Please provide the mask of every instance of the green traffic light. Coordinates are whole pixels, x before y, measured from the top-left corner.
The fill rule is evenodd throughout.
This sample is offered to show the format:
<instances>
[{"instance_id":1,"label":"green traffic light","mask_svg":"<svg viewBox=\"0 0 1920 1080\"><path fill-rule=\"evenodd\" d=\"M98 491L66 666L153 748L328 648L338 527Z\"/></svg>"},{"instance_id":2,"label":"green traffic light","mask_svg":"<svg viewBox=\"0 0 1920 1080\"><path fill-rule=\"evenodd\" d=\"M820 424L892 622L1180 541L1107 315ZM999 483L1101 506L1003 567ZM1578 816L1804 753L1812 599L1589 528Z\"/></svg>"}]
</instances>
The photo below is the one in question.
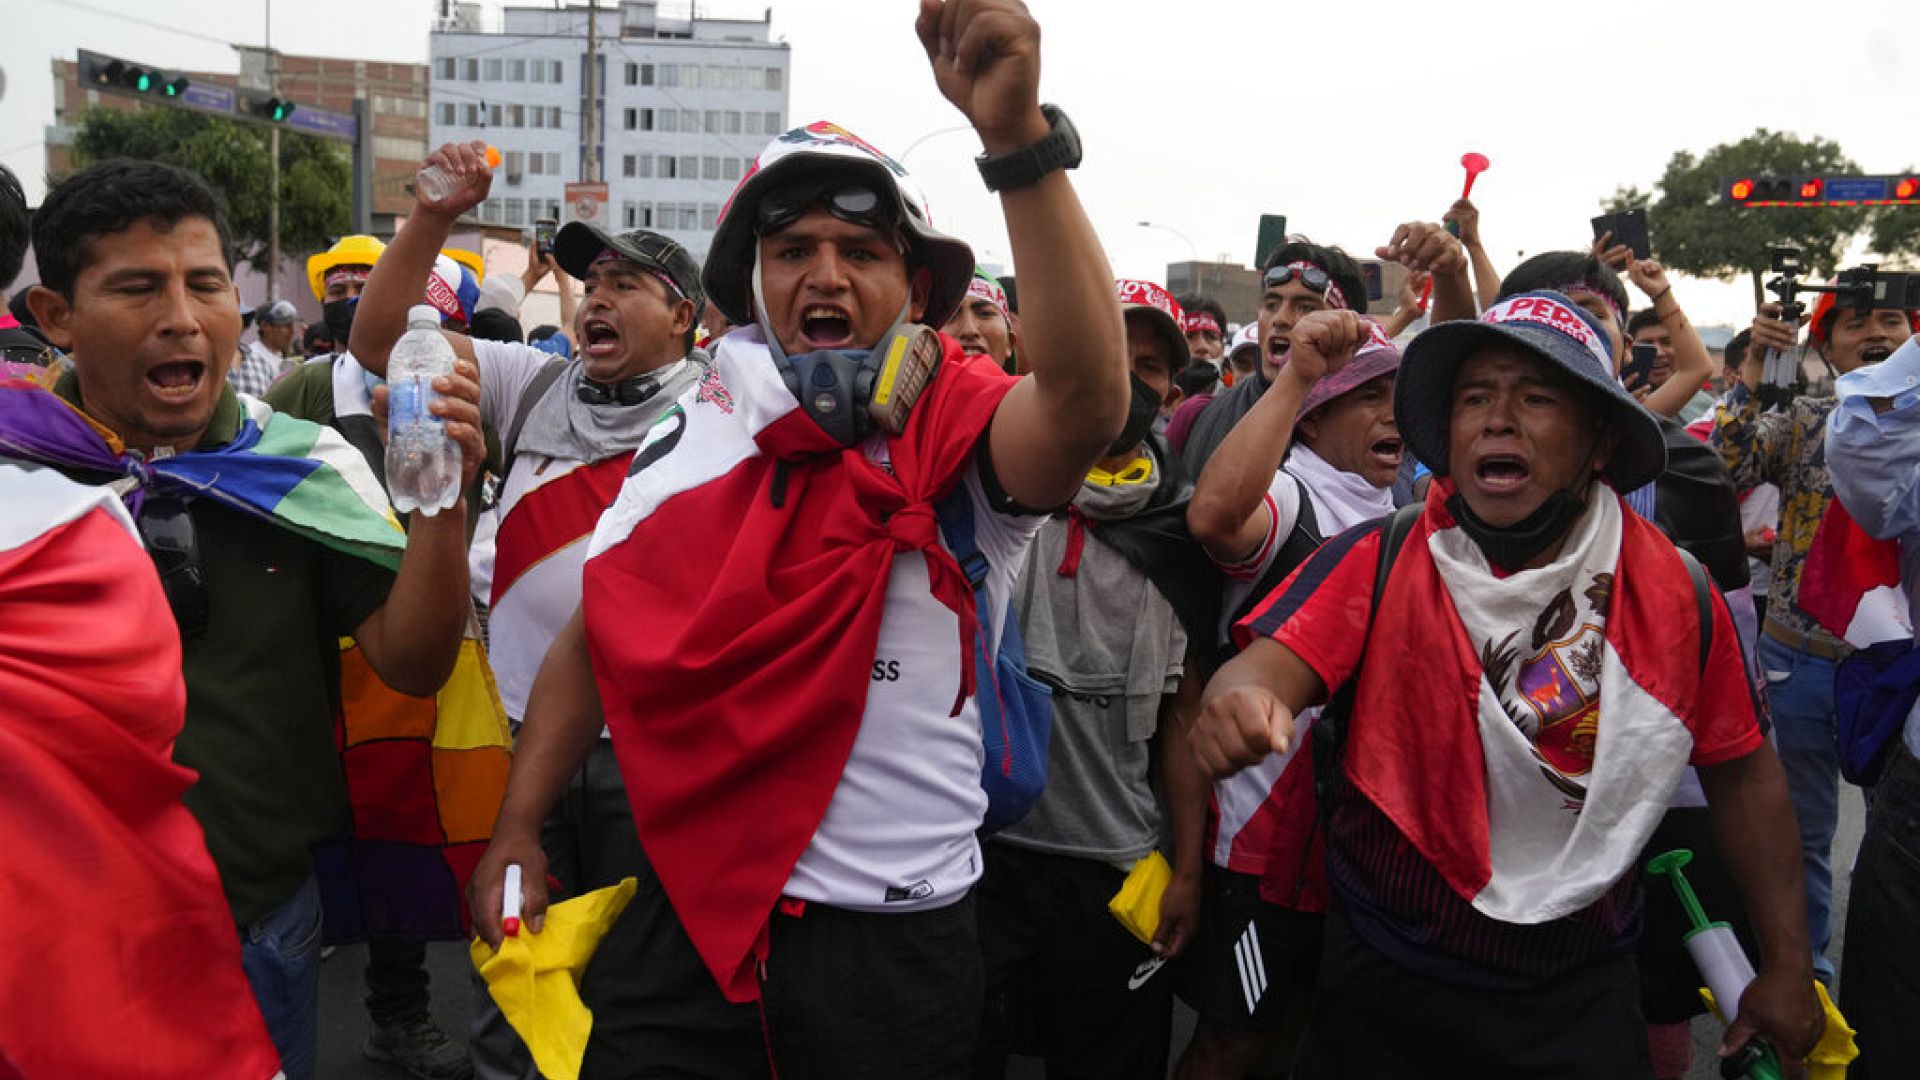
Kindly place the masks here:
<instances>
[{"instance_id":1,"label":"green traffic light","mask_svg":"<svg viewBox=\"0 0 1920 1080\"><path fill-rule=\"evenodd\" d=\"M183 77L169 80L162 84L162 94L167 97L176 97L184 93L190 81Z\"/></svg>"},{"instance_id":2,"label":"green traffic light","mask_svg":"<svg viewBox=\"0 0 1920 1080\"><path fill-rule=\"evenodd\" d=\"M132 76L132 83L135 90L142 93L148 92L152 88L153 80L151 73L143 69L134 69Z\"/></svg>"}]
</instances>

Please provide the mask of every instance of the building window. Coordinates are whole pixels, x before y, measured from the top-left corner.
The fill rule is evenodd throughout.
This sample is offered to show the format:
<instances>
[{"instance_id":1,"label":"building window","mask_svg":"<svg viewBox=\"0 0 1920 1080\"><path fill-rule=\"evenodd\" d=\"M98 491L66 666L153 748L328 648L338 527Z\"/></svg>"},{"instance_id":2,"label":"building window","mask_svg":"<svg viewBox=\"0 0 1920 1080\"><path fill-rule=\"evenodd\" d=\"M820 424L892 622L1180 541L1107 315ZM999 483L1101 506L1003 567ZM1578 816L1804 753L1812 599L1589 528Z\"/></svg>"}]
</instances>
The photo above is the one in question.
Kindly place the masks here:
<instances>
[{"instance_id":1,"label":"building window","mask_svg":"<svg viewBox=\"0 0 1920 1080\"><path fill-rule=\"evenodd\" d=\"M720 159L716 156L704 156L701 163L701 179L710 181L720 179Z\"/></svg>"},{"instance_id":2,"label":"building window","mask_svg":"<svg viewBox=\"0 0 1920 1080\"><path fill-rule=\"evenodd\" d=\"M531 110L531 127L536 128L545 128L546 111L544 107L538 106L534 106Z\"/></svg>"},{"instance_id":3,"label":"building window","mask_svg":"<svg viewBox=\"0 0 1920 1080\"><path fill-rule=\"evenodd\" d=\"M707 134L721 134L723 127L722 114L720 110L704 110L703 129Z\"/></svg>"},{"instance_id":4,"label":"building window","mask_svg":"<svg viewBox=\"0 0 1920 1080\"><path fill-rule=\"evenodd\" d=\"M656 119L657 125L656 130L664 132L678 132L678 110L664 109L658 112Z\"/></svg>"},{"instance_id":5,"label":"building window","mask_svg":"<svg viewBox=\"0 0 1920 1080\"><path fill-rule=\"evenodd\" d=\"M624 202L622 206L623 214L623 228L630 229L638 227L637 220L638 220L637 205L631 202Z\"/></svg>"},{"instance_id":6,"label":"building window","mask_svg":"<svg viewBox=\"0 0 1920 1080\"><path fill-rule=\"evenodd\" d=\"M764 131L768 134L777 134L782 132L781 121L781 114L777 111L769 111L764 114Z\"/></svg>"},{"instance_id":7,"label":"building window","mask_svg":"<svg viewBox=\"0 0 1920 1080\"><path fill-rule=\"evenodd\" d=\"M505 169L509 183L516 182L525 170L525 154L521 151L507 151L504 156Z\"/></svg>"},{"instance_id":8,"label":"building window","mask_svg":"<svg viewBox=\"0 0 1920 1080\"><path fill-rule=\"evenodd\" d=\"M701 130L699 113L693 110L680 110L679 124L681 133L697 133Z\"/></svg>"},{"instance_id":9,"label":"building window","mask_svg":"<svg viewBox=\"0 0 1920 1080\"><path fill-rule=\"evenodd\" d=\"M485 223L498 223L500 219L500 200L496 198L489 198L482 203L479 208L479 216L481 221Z\"/></svg>"},{"instance_id":10,"label":"building window","mask_svg":"<svg viewBox=\"0 0 1920 1080\"><path fill-rule=\"evenodd\" d=\"M479 81L479 62L474 59L464 59L461 64L462 74L462 81L474 82Z\"/></svg>"},{"instance_id":11,"label":"building window","mask_svg":"<svg viewBox=\"0 0 1920 1080\"><path fill-rule=\"evenodd\" d=\"M640 155L638 159L638 171L637 176L640 178L651 178L653 174L653 162L654 160L652 155Z\"/></svg>"},{"instance_id":12,"label":"building window","mask_svg":"<svg viewBox=\"0 0 1920 1080\"><path fill-rule=\"evenodd\" d=\"M658 159L658 177L664 179L672 179L677 178L676 160L673 156L661 155Z\"/></svg>"},{"instance_id":13,"label":"building window","mask_svg":"<svg viewBox=\"0 0 1920 1080\"><path fill-rule=\"evenodd\" d=\"M541 152L536 152L529 154L529 172L535 175L543 175L545 172L545 155Z\"/></svg>"},{"instance_id":14,"label":"building window","mask_svg":"<svg viewBox=\"0 0 1920 1080\"><path fill-rule=\"evenodd\" d=\"M698 229L698 207L694 204L681 204L679 208L679 219L678 228L684 231L692 231Z\"/></svg>"},{"instance_id":15,"label":"building window","mask_svg":"<svg viewBox=\"0 0 1920 1080\"><path fill-rule=\"evenodd\" d=\"M681 68L677 65L664 64L659 66L660 86L672 88L680 86L679 72Z\"/></svg>"},{"instance_id":16,"label":"building window","mask_svg":"<svg viewBox=\"0 0 1920 1080\"><path fill-rule=\"evenodd\" d=\"M723 173L723 178L727 180L738 180L741 174L741 159L730 157L722 159Z\"/></svg>"},{"instance_id":17,"label":"building window","mask_svg":"<svg viewBox=\"0 0 1920 1080\"><path fill-rule=\"evenodd\" d=\"M524 106L516 104L507 107L507 126L515 128L522 128L526 126Z\"/></svg>"},{"instance_id":18,"label":"building window","mask_svg":"<svg viewBox=\"0 0 1920 1080\"><path fill-rule=\"evenodd\" d=\"M561 154L557 151L550 151L545 154L546 170L546 175L559 176L561 171Z\"/></svg>"},{"instance_id":19,"label":"building window","mask_svg":"<svg viewBox=\"0 0 1920 1080\"><path fill-rule=\"evenodd\" d=\"M457 78L457 59L452 57L439 58L436 65L439 78L445 80L453 80Z\"/></svg>"},{"instance_id":20,"label":"building window","mask_svg":"<svg viewBox=\"0 0 1920 1080\"><path fill-rule=\"evenodd\" d=\"M761 127L763 116L762 112L754 111L745 114L745 130L748 135L757 135L762 133Z\"/></svg>"},{"instance_id":21,"label":"building window","mask_svg":"<svg viewBox=\"0 0 1920 1080\"><path fill-rule=\"evenodd\" d=\"M455 104L450 102L444 102L440 104L438 114L439 118L438 122L444 126L450 126L456 123L457 110Z\"/></svg>"},{"instance_id":22,"label":"building window","mask_svg":"<svg viewBox=\"0 0 1920 1080\"><path fill-rule=\"evenodd\" d=\"M505 210L503 224L513 226L525 224L524 200L517 198L508 198L503 201Z\"/></svg>"},{"instance_id":23,"label":"building window","mask_svg":"<svg viewBox=\"0 0 1920 1080\"><path fill-rule=\"evenodd\" d=\"M678 174L681 179L692 180L698 178L698 164L697 157L693 155L681 155L678 160Z\"/></svg>"},{"instance_id":24,"label":"building window","mask_svg":"<svg viewBox=\"0 0 1920 1080\"><path fill-rule=\"evenodd\" d=\"M502 81L503 60L497 58L490 58L484 61L484 81L495 82Z\"/></svg>"},{"instance_id":25,"label":"building window","mask_svg":"<svg viewBox=\"0 0 1920 1080\"><path fill-rule=\"evenodd\" d=\"M557 84L562 82L563 69L561 61L555 60L548 62L549 68L549 77L548 81Z\"/></svg>"},{"instance_id":26,"label":"building window","mask_svg":"<svg viewBox=\"0 0 1920 1080\"><path fill-rule=\"evenodd\" d=\"M634 108L624 108L624 128L629 131L636 130L638 119L638 110Z\"/></svg>"},{"instance_id":27,"label":"building window","mask_svg":"<svg viewBox=\"0 0 1920 1080\"><path fill-rule=\"evenodd\" d=\"M780 91L783 87L783 73L781 68L771 67L765 70L765 88L770 91Z\"/></svg>"},{"instance_id":28,"label":"building window","mask_svg":"<svg viewBox=\"0 0 1920 1080\"><path fill-rule=\"evenodd\" d=\"M653 86L655 83L655 68L653 64L640 64L640 85L645 86Z\"/></svg>"},{"instance_id":29,"label":"building window","mask_svg":"<svg viewBox=\"0 0 1920 1080\"><path fill-rule=\"evenodd\" d=\"M426 156L427 148L424 139L393 136L375 136L373 142L373 150L375 158L417 162Z\"/></svg>"},{"instance_id":30,"label":"building window","mask_svg":"<svg viewBox=\"0 0 1920 1080\"><path fill-rule=\"evenodd\" d=\"M561 110L559 106L550 106L547 108L548 116L548 128L559 129L561 126Z\"/></svg>"},{"instance_id":31,"label":"building window","mask_svg":"<svg viewBox=\"0 0 1920 1080\"><path fill-rule=\"evenodd\" d=\"M729 110L724 114L725 126L725 133L731 135L738 135L742 133L742 116L740 112L735 110Z\"/></svg>"},{"instance_id":32,"label":"building window","mask_svg":"<svg viewBox=\"0 0 1920 1080\"><path fill-rule=\"evenodd\" d=\"M700 228L705 231L714 231L717 226L718 207L714 204L708 203L701 206L701 221Z\"/></svg>"},{"instance_id":33,"label":"building window","mask_svg":"<svg viewBox=\"0 0 1920 1080\"><path fill-rule=\"evenodd\" d=\"M699 65L689 64L681 66L681 75L682 85L687 88L698 88L702 87L701 69Z\"/></svg>"},{"instance_id":34,"label":"building window","mask_svg":"<svg viewBox=\"0 0 1920 1080\"><path fill-rule=\"evenodd\" d=\"M471 127L481 127L485 125L484 111L482 106L478 104L466 104L465 109L465 125Z\"/></svg>"},{"instance_id":35,"label":"building window","mask_svg":"<svg viewBox=\"0 0 1920 1080\"><path fill-rule=\"evenodd\" d=\"M526 61L522 59L512 59L507 61L507 80L514 82L526 82Z\"/></svg>"},{"instance_id":36,"label":"building window","mask_svg":"<svg viewBox=\"0 0 1920 1080\"><path fill-rule=\"evenodd\" d=\"M637 85L638 81L638 64L634 62L628 62L624 64L625 80L625 84L629 86ZM632 204L628 204L630 210Z\"/></svg>"},{"instance_id":37,"label":"building window","mask_svg":"<svg viewBox=\"0 0 1920 1080\"><path fill-rule=\"evenodd\" d=\"M497 127L503 126L504 106L496 104L488 106L488 122L490 126Z\"/></svg>"}]
</instances>

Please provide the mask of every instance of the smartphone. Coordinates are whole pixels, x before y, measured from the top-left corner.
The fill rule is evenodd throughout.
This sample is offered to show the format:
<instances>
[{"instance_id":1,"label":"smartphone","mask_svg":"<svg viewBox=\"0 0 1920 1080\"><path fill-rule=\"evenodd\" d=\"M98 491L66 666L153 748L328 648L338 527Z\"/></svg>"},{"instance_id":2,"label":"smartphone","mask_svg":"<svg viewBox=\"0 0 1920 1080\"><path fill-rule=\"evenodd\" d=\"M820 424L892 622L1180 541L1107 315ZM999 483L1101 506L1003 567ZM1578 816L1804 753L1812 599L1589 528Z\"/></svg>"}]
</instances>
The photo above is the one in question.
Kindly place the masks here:
<instances>
[{"instance_id":1,"label":"smartphone","mask_svg":"<svg viewBox=\"0 0 1920 1080\"><path fill-rule=\"evenodd\" d=\"M1629 390L1635 390L1648 383L1657 352L1657 347L1650 343L1636 343L1631 346L1630 356L1622 368L1619 381Z\"/></svg>"},{"instance_id":2,"label":"smartphone","mask_svg":"<svg viewBox=\"0 0 1920 1080\"><path fill-rule=\"evenodd\" d=\"M1610 245L1626 245L1636 260L1651 259L1650 239L1645 209L1639 208L1625 211L1597 216L1591 219L1594 237L1597 241L1603 234L1612 233Z\"/></svg>"},{"instance_id":3,"label":"smartphone","mask_svg":"<svg viewBox=\"0 0 1920 1080\"><path fill-rule=\"evenodd\" d=\"M554 238L558 226L558 221L548 218L535 219L533 224L535 245L537 253L542 256L552 255Z\"/></svg>"}]
</instances>

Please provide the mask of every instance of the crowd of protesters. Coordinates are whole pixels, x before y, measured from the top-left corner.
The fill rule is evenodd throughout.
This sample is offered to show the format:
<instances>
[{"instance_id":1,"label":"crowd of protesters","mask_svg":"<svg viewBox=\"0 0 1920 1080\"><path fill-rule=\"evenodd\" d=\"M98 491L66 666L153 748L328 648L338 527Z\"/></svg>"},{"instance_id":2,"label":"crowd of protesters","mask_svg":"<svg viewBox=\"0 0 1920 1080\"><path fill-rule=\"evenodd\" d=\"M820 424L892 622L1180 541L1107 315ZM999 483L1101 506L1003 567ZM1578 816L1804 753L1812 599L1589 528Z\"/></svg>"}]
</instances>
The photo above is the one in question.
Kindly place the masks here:
<instances>
[{"instance_id":1,"label":"crowd of protesters","mask_svg":"<svg viewBox=\"0 0 1920 1080\"><path fill-rule=\"evenodd\" d=\"M62 181L31 214L10 174L0 195L0 284L32 246L39 275L0 325L0 809L9 855L0 890L14 933L0 996L0 1076L315 1076L324 944L368 941L366 1055L421 1077L993 1077L1026 1054L1056 1077L1682 1077L1704 982L1684 944L1690 912L1648 859L1679 847L1704 910L1731 924L1752 965L1719 1053L1772 1053L1788 1077L1856 1030L1855 1077L1905 1076L1920 1047L1920 677L1903 666L1920 589L1920 312L1827 294L1803 327L1832 384L1771 386L1767 358L1799 353L1802 329L1768 306L1715 364L1659 262L1602 240L1496 268L1470 201L1387 229L1374 257L1406 267L1407 285L1377 319L1353 254L1295 236L1265 256L1258 317L1238 328L1218 302L1115 276L1069 179L1081 150L1070 118L1038 100L1039 28L1017 2L921 3L915 27L939 89L979 134L1020 277L996 280L932 221L904 168L841 126L822 121L772 139L732 196L703 261L663 234L568 224L514 278L445 245L491 184L483 145L446 145L429 156L455 190L418 202L390 241L348 235L307 263L323 319L303 332L291 302L241 309L221 198L193 174L154 162L102 161ZM618 895L570 982L592 1017L563 1064L524 994L479 978L470 1030L453 1039L430 1018L426 942L470 934L481 971L515 941L579 932L562 900ZM426 303L455 357L430 404L463 463L459 502L400 520L385 497L389 360ZM1891 696L1871 747L1839 736L1849 663L1873 653ZM1843 773L1872 792L1857 864L1832 850ZM560 323L522 331L523 297L550 274L562 300ZM1852 875L1844 955L1832 955L1834 878ZM1876 584L1893 616L1878 636L1859 632ZM1173 1043L1175 1000L1199 1016L1186 1045Z\"/></svg>"}]
</instances>

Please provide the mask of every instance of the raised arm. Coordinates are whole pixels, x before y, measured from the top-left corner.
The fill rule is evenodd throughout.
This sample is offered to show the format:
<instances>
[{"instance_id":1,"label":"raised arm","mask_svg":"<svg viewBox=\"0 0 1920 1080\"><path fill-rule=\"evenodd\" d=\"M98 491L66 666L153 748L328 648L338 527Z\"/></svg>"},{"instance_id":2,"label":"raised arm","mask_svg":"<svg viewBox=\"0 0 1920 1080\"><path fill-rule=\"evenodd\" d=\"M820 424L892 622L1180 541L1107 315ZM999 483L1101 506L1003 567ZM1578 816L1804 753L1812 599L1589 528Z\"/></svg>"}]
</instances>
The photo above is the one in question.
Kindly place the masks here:
<instances>
[{"instance_id":1,"label":"raised arm","mask_svg":"<svg viewBox=\"0 0 1920 1080\"><path fill-rule=\"evenodd\" d=\"M477 141L467 144L448 144L430 154L426 163L439 166L456 178L467 178L446 200L435 202L416 192L415 207L373 267L357 304L348 348L356 360L374 374L385 377L391 348L406 329L406 311L420 300L433 265L458 216L484 200L490 188L491 172L485 161L485 144ZM471 358L471 348L461 335L447 335L458 353Z\"/></svg>"},{"instance_id":2,"label":"raised arm","mask_svg":"<svg viewBox=\"0 0 1920 1080\"><path fill-rule=\"evenodd\" d=\"M1440 224L1427 222L1410 222L1398 226L1387 244L1376 249L1377 258L1399 262L1410 271L1431 273L1433 287L1431 321L1435 323L1452 320L1477 318L1478 310L1469 278L1468 261L1462 244Z\"/></svg>"},{"instance_id":3,"label":"raised arm","mask_svg":"<svg viewBox=\"0 0 1920 1080\"><path fill-rule=\"evenodd\" d=\"M1122 429L1131 395L1123 326L1107 258L1064 170L1054 170L1035 183L1002 191L1001 200L1021 288L1020 355L1031 371L1002 401L987 438L995 474L1009 496L1030 508L1056 507L1072 499L1088 470ZM916 27L942 94L969 118L988 155L1000 155L1045 138L1051 126L1038 105L1040 29L1018 0L921 0Z\"/></svg>"},{"instance_id":4,"label":"raised arm","mask_svg":"<svg viewBox=\"0 0 1920 1080\"><path fill-rule=\"evenodd\" d=\"M1827 461L1836 496L1863 530L1878 538L1891 539L1920 534L1920 406L1912 401L1847 393L1843 378L1840 402L1831 415L1826 436ZM1920 374L1920 347L1909 345L1876 367L1875 376Z\"/></svg>"},{"instance_id":5,"label":"raised arm","mask_svg":"<svg viewBox=\"0 0 1920 1080\"><path fill-rule=\"evenodd\" d=\"M1713 368L1711 357L1704 343L1675 299L1665 271L1657 260L1631 260L1627 267L1628 277L1649 299L1656 314L1671 337L1674 369L1667 382L1647 395L1643 403L1648 410L1667 417L1675 417L1711 377Z\"/></svg>"},{"instance_id":6,"label":"raised arm","mask_svg":"<svg viewBox=\"0 0 1920 1080\"><path fill-rule=\"evenodd\" d=\"M1306 314L1291 331L1289 358L1258 402L1237 423L1205 465L1186 513L1189 528L1216 562L1227 565L1247 560L1265 539L1273 523L1264 497L1290 446L1298 409L1316 381L1323 375L1341 368L1367 339L1368 330L1361 318L1352 311L1329 309Z\"/></svg>"},{"instance_id":7,"label":"raised arm","mask_svg":"<svg viewBox=\"0 0 1920 1080\"><path fill-rule=\"evenodd\" d=\"M1502 278L1485 247L1478 229L1480 212L1468 198L1457 199L1442 220L1453 223L1471 264L1475 295L1482 311L1497 303Z\"/></svg>"}]
</instances>

